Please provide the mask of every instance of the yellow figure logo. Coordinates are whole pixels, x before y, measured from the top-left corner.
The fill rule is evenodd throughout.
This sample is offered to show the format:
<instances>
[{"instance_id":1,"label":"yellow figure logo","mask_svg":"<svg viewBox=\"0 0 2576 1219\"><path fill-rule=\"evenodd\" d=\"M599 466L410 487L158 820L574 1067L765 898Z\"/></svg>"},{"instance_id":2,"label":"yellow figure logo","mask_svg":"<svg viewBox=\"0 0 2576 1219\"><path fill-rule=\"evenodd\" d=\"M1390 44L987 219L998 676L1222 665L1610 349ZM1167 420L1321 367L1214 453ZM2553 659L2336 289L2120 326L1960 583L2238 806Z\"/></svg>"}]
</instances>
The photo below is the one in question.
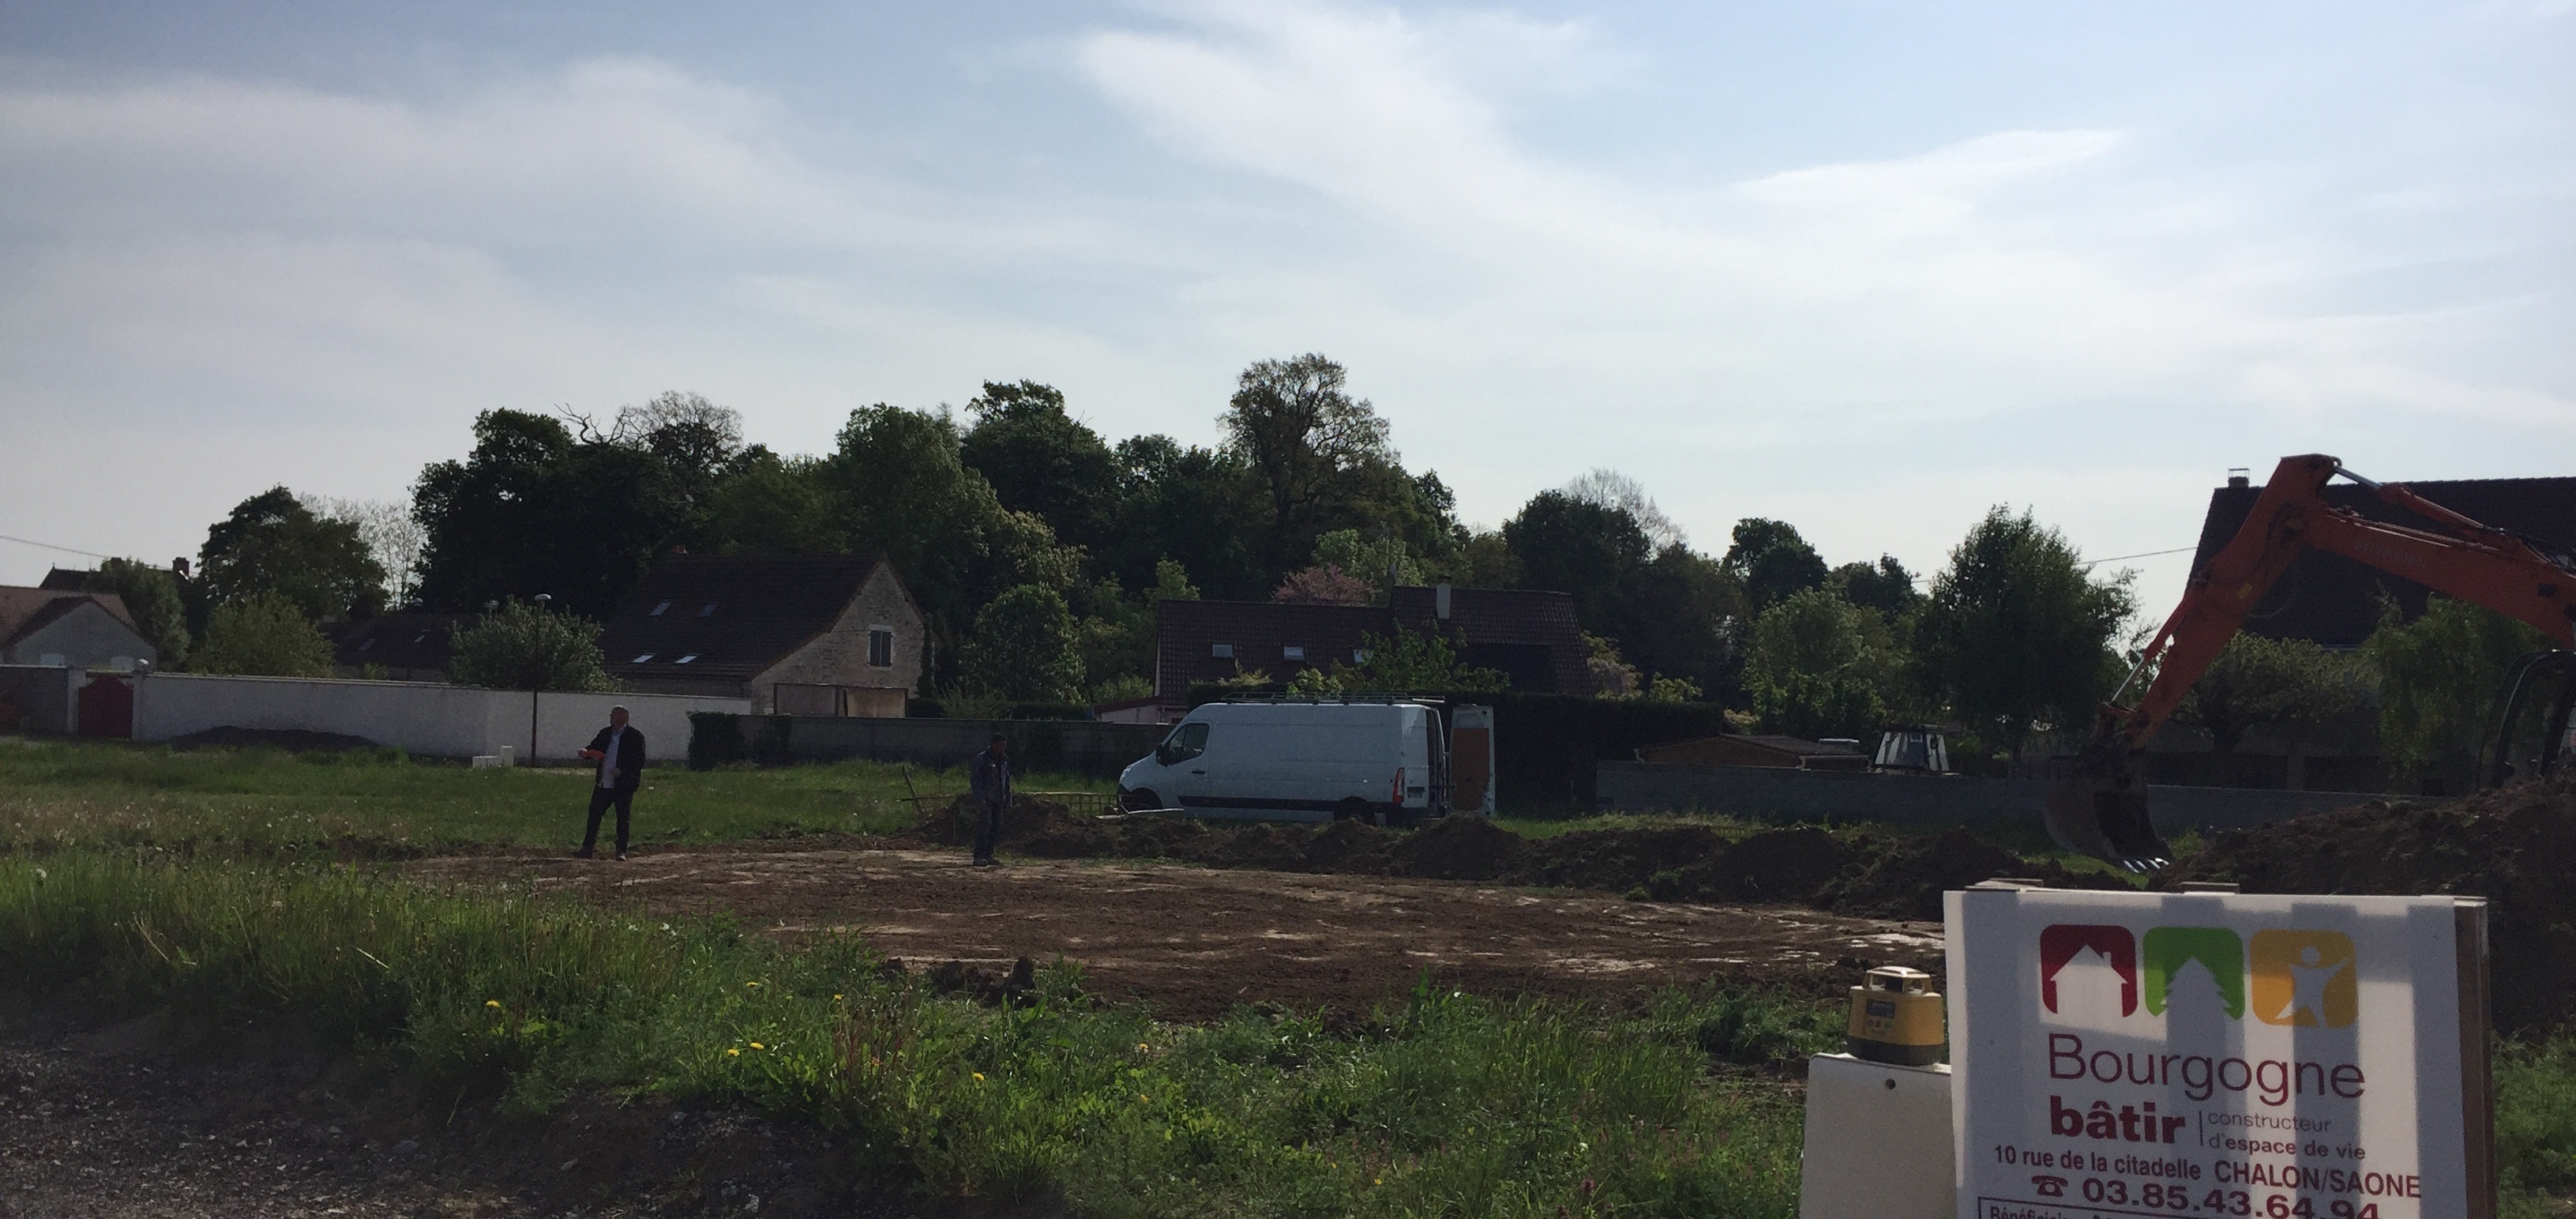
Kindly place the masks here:
<instances>
[{"instance_id":1,"label":"yellow figure logo","mask_svg":"<svg viewBox=\"0 0 2576 1219\"><path fill-rule=\"evenodd\" d=\"M2359 1015L2355 947L2349 936L2331 931L2271 930L2256 932L2250 944L2251 985L2250 1006L2257 1018L2268 1024L2307 1027L2350 1027Z\"/></svg>"}]
</instances>

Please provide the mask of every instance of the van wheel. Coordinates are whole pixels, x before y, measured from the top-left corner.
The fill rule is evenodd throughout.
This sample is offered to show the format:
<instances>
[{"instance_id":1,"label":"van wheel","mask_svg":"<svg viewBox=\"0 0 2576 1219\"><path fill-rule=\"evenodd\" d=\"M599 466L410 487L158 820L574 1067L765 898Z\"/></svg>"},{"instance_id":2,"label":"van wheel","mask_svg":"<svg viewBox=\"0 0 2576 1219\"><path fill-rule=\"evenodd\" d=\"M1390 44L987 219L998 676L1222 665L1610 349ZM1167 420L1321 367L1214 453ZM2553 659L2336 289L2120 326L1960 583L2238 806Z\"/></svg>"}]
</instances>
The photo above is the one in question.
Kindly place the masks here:
<instances>
[{"instance_id":1,"label":"van wheel","mask_svg":"<svg viewBox=\"0 0 2576 1219\"><path fill-rule=\"evenodd\" d=\"M1159 797L1150 789L1135 789L1128 794L1124 802L1125 808L1130 811L1139 811L1156 810L1163 807Z\"/></svg>"},{"instance_id":2,"label":"van wheel","mask_svg":"<svg viewBox=\"0 0 2576 1219\"><path fill-rule=\"evenodd\" d=\"M1365 800L1355 797L1351 797L1339 802L1335 810L1335 820L1353 820L1366 824L1376 821L1374 807Z\"/></svg>"}]
</instances>

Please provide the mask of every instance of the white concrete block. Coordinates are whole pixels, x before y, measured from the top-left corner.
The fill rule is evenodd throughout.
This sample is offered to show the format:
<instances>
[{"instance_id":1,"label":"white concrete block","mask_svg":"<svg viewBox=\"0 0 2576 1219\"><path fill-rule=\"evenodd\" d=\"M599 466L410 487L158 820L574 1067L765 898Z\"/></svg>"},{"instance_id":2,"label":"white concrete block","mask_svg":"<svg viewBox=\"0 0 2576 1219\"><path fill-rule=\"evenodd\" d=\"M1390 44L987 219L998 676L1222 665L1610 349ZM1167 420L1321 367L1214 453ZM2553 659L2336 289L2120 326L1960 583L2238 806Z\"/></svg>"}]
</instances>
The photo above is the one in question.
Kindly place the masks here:
<instances>
[{"instance_id":1,"label":"white concrete block","mask_svg":"<svg viewBox=\"0 0 2576 1219\"><path fill-rule=\"evenodd\" d=\"M1808 1078L1799 1219L1951 1219L1957 1207L1949 1065L1910 1067L1868 1062L1842 1054L1812 1057Z\"/></svg>"}]
</instances>

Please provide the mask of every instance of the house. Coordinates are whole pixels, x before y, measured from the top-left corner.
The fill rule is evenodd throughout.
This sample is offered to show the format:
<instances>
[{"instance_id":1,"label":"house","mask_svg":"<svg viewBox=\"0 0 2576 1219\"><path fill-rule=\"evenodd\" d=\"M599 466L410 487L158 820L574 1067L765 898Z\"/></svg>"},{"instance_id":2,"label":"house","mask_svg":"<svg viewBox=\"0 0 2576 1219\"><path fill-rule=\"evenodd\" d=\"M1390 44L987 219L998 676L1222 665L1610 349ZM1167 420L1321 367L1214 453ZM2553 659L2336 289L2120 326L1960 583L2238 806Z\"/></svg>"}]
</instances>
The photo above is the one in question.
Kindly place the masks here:
<instances>
[{"instance_id":1,"label":"house","mask_svg":"<svg viewBox=\"0 0 2576 1219\"><path fill-rule=\"evenodd\" d=\"M1389 637L1397 630L1440 634L1455 640L1464 664L1503 671L1516 691L1591 695L1587 649L1567 594L1537 590L1466 589L1443 586L1397 588L1388 606L1361 606L1256 602L1166 600L1159 603L1155 700L1171 719L1187 707L1190 687L1257 672L1284 684L1302 670L1365 662L1368 636Z\"/></svg>"},{"instance_id":2,"label":"house","mask_svg":"<svg viewBox=\"0 0 2576 1219\"><path fill-rule=\"evenodd\" d=\"M2344 556L2310 550L2300 554L2243 623L2244 631L2269 637L2307 639L2334 650L2357 648L2377 627L2384 603L2392 601L2410 617L2423 611L2429 591L2418 583ZM2516 532L2568 551L2576 551L2576 477L2407 482L2409 488L2426 499L2492 527ZM2239 532L2263 488L2238 475L2213 491L2193 564L2196 573ZM2441 533L2444 527L2381 500L2370 488L2334 482L2322 490L2330 505L2354 510L2366 518ZM2169 607L2148 607L2158 615Z\"/></svg>"},{"instance_id":3,"label":"house","mask_svg":"<svg viewBox=\"0 0 2576 1219\"><path fill-rule=\"evenodd\" d=\"M891 566L883 558L697 556L674 550L622 599L600 635L609 674L631 691L749 698L756 713L899 718L924 666L925 635L923 614Z\"/></svg>"},{"instance_id":4,"label":"house","mask_svg":"<svg viewBox=\"0 0 2576 1219\"><path fill-rule=\"evenodd\" d=\"M140 635L126 606L118 595L38 587L0 586L0 663L126 670L151 666L158 661L157 649Z\"/></svg>"},{"instance_id":5,"label":"house","mask_svg":"<svg viewBox=\"0 0 2576 1219\"><path fill-rule=\"evenodd\" d=\"M324 628L335 648L334 676L348 678L374 676L397 681L448 682L448 659L453 630L472 621L472 615L401 612L384 614L359 622L332 624Z\"/></svg>"},{"instance_id":6,"label":"house","mask_svg":"<svg viewBox=\"0 0 2576 1219\"><path fill-rule=\"evenodd\" d=\"M1816 770L1867 771L1872 759L1846 743L1815 741L1776 735L1722 735L1638 748L1637 761L1660 765L1714 765Z\"/></svg>"}]
</instances>

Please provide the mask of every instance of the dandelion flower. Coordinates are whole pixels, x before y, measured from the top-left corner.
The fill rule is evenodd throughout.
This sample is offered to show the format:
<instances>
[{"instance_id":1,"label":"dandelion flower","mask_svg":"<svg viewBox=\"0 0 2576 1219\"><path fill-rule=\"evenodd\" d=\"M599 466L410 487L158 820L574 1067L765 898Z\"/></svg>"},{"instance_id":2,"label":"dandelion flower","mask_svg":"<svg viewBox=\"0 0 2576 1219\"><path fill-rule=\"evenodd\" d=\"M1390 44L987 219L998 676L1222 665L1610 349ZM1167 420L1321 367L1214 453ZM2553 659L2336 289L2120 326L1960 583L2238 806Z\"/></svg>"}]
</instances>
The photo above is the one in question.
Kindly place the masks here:
<instances>
[{"instance_id":1,"label":"dandelion flower","mask_svg":"<svg viewBox=\"0 0 2576 1219\"><path fill-rule=\"evenodd\" d=\"M736 1057L740 1056L741 1052L740 1048L730 1048L726 1051L729 1057Z\"/></svg>"},{"instance_id":2,"label":"dandelion flower","mask_svg":"<svg viewBox=\"0 0 2576 1219\"><path fill-rule=\"evenodd\" d=\"M986 1076L980 1072L973 1072L971 1077L975 1080L980 1082L985 1080Z\"/></svg>"},{"instance_id":3,"label":"dandelion flower","mask_svg":"<svg viewBox=\"0 0 2576 1219\"><path fill-rule=\"evenodd\" d=\"M767 1047L762 1043L755 1041L748 1043L750 1048L754 1050L765 1050Z\"/></svg>"},{"instance_id":4,"label":"dandelion flower","mask_svg":"<svg viewBox=\"0 0 2576 1219\"><path fill-rule=\"evenodd\" d=\"M831 997L836 1001L841 1001L845 997L841 994L837 993Z\"/></svg>"},{"instance_id":5,"label":"dandelion flower","mask_svg":"<svg viewBox=\"0 0 2576 1219\"><path fill-rule=\"evenodd\" d=\"M493 1009L498 1009L503 1006L496 1000L486 1000L485 1007Z\"/></svg>"},{"instance_id":6,"label":"dandelion flower","mask_svg":"<svg viewBox=\"0 0 2576 1219\"><path fill-rule=\"evenodd\" d=\"M760 986L759 981L748 981L745 985L749 988L756 988Z\"/></svg>"},{"instance_id":7,"label":"dandelion flower","mask_svg":"<svg viewBox=\"0 0 2576 1219\"><path fill-rule=\"evenodd\" d=\"M1139 1043L1137 1048L1141 1052L1149 1051L1149 1043Z\"/></svg>"}]
</instances>

